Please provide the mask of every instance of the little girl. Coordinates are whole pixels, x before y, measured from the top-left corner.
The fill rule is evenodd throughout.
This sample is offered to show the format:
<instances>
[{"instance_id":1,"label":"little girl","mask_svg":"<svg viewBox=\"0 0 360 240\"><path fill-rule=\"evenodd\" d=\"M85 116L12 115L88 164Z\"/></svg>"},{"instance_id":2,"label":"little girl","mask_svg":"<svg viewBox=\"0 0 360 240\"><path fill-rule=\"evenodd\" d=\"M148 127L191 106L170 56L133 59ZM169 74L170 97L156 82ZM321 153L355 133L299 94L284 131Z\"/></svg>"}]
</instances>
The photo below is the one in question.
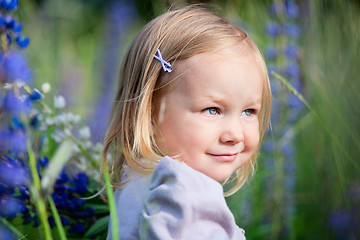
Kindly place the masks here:
<instances>
[{"instance_id":1,"label":"little girl","mask_svg":"<svg viewBox=\"0 0 360 240\"><path fill-rule=\"evenodd\" d=\"M188 6L177 10L170 11L154 19L139 32L132 44L125 58L113 107L111 120L105 139L104 158L106 162L108 153L115 153L112 172L118 179L118 188L115 193L118 212L120 238L124 240L135 239L245 239L244 230L236 226L234 218L226 204L222 187L226 183L231 183L232 188L225 195L229 195L235 192L243 185L254 166L259 147L269 122L271 103L271 95L266 66L259 50L247 34L233 24L209 11L197 6ZM108 239L112 239L110 226Z\"/></svg>"}]
</instances>

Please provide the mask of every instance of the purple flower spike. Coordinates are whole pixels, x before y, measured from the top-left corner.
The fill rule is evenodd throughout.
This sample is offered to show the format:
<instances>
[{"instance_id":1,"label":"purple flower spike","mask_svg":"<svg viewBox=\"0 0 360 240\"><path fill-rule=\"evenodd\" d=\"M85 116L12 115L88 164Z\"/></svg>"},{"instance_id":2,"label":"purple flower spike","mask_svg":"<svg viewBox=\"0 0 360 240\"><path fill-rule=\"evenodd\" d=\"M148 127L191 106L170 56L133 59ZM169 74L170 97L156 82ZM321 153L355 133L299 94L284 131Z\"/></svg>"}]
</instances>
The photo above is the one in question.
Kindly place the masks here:
<instances>
[{"instance_id":1,"label":"purple flower spike","mask_svg":"<svg viewBox=\"0 0 360 240\"><path fill-rule=\"evenodd\" d=\"M173 70L171 64L165 61L162 57L161 53L159 49L157 49L158 56L154 55L154 58L160 61L164 71L166 72L166 71L170 73Z\"/></svg>"},{"instance_id":2,"label":"purple flower spike","mask_svg":"<svg viewBox=\"0 0 360 240\"><path fill-rule=\"evenodd\" d=\"M23 81L28 84L31 82L32 78L32 71L29 65L25 55L21 52L17 51L9 51L9 52L8 56L0 55L0 71L4 76L6 79L6 81L10 83L18 79L22 80ZM12 41L10 35L8 40Z\"/></svg>"}]
</instances>

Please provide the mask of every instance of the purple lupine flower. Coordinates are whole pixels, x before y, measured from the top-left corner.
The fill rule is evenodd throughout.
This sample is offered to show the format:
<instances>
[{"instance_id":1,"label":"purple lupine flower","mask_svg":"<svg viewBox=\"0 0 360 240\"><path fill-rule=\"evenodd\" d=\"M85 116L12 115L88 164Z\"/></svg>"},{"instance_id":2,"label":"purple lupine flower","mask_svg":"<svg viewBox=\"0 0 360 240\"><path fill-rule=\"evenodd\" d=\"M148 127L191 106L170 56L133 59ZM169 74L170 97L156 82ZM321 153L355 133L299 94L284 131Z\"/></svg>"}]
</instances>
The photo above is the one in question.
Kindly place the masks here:
<instances>
[{"instance_id":1,"label":"purple lupine flower","mask_svg":"<svg viewBox=\"0 0 360 240\"><path fill-rule=\"evenodd\" d=\"M285 0L286 12L288 17L290 18L294 18L298 17L299 13L299 9L297 5L294 0L287 0L286 2Z\"/></svg>"},{"instance_id":2,"label":"purple lupine flower","mask_svg":"<svg viewBox=\"0 0 360 240\"><path fill-rule=\"evenodd\" d=\"M282 27L283 32L290 37L294 38L298 38L300 35L301 31L298 25L291 23L285 23Z\"/></svg>"},{"instance_id":3,"label":"purple lupine flower","mask_svg":"<svg viewBox=\"0 0 360 240\"><path fill-rule=\"evenodd\" d=\"M277 23L273 22L268 22L266 25L266 31L270 36L275 37L280 34L281 30L280 26Z\"/></svg>"},{"instance_id":4,"label":"purple lupine flower","mask_svg":"<svg viewBox=\"0 0 360 240\"><path fill-rule=\"evenodd\" d=\"M351 224L351 216L349 212L345 210L336 210L338 211L334 211L329 218L329 227L338 235L336 236L340 236L344 237L349 235ZM345 238L343 239L347 239L349 238Z\"/></svg>"},{"instance_id":5,"label":"purple lupine flower","mask_svg":"<svg viewBox=\"0 0 360 240\"><path fill-rule=\"evenodd\" d=\"M55 220L53 216L51 214L48 218L48 222L51 228L53 228L56 224L55 225Z\"/></svg>"},{"instance_id":6,"label":"purple lupine flower","mask_svg":"<svg viewBox=\"0 0 360 240\"><path fill-rule=\"evenodd\" d=\"M9 157L3 157L0 161L0 183L2 183L6 185L11 188L12 187L13 188L17 186L28 186L30 182L30 177L22 162L16 160Z\"/></svg>"},{"instance_id":7,"label":"purple lupine flower","mask_svg":"<svg viewBox=\"0 0 360 240\"><path fill-rule=\"evenodd\" d=\"M21 131L25 131L25 126L23 122L20 121L22 120L18 119L20 118L16 116L12 116L11 122L13 125L14 129L21 130Z\"/></svg>"},{"instance_id":8,"label":"purple lupine flower","mask_svg":"<svg viewBox=\"0 0 360 240\"><path fill-rule=\"evenodd\" d=\"M49 162L49 161L48 157L42 157L44 158L40 158L39 157L38 162L41 167L45 167L48 166Z\"/></svg>"},{"instance_id":9,"label":"purple lupine flower","mask_svg":"<svg viewBox=\"0 0 360 240\"><path fill-rule=\"evenodd\" d=\"M17 24L15 24L12 30L13 30L13 32L17 34L20 33L23 27L23 24L19 23Z\"/></svg>"},{"instance_id":10,"label":"purple lupine flower","mask_svg":"<svg viewBox=\"0 0 360 240\"><path fill-rule=\"evenodd\" d=\"M38 89L34 88L29 96L29 99L32 101L36 101L40 100L44 98L44 96Z\"/></svg>"},{"instance_id":11,"label":"purple lupine flower","mask_svg":"<svg viewBox=\"0 0 360 240\"><path fill-rule=\"evenodd\" d=\"M266 46L265 52L265 56L269 59L276 59L277 55L277 50L276 48L272 46L268 46L267 48Z\"/></svg>"},{"instance_id":12,"label":"purple lupine flower","mask_svg":"<svg viewBox=\"0 0 360 240\"><path fill-rule=\"evenodd\" d=\"M268 9L269 14L274 17L276 17L282 14L283 8L284 7L280 4L276 4L278 3L274 2L271 4L270 5Z\"/></svg>"},{"instance_id":13,"label":"purple lupine flower","mask_svg":"<svg viewBox=\"0 0 360 240\"><path fill-rule=\"evenodd\" d=\"M277 98L273 98L275 99L272 99L272 113L271 118L273 122L277 122L279 120L280 116L279 112L281 108L279 102ZM277 130L275 129L274 129L275 131Z\"/></svg>"},{"instance_id":14,"label":"purple lupine flower","mask_svg":"<svg viewBox=\"0 0 360 240\"><path fill-rule=\"evenodd\" d=\"M25 152L26 150L26 136L24 132L20 130L14 130L16 131L8 130L1 130L0 128L0 150L3 151L7 151L15 153Z\"/></svg>"},{"instance_id":15,"label":"purple lupine flower","mask_svg":"<svg viewBox=\"0 0 360 240\"><path fill-rule=\"evenodd\" d=\"M299 113L301 112L302 102L301 104L297 103L298 104L300 104L296 107L293 107L288 110L288 116L287 116L289 123L293 123L297 122L299 118ZM297 97L296 98L299 100Z\"/></svg>"},{"instance_id":16,"label":"purple lupine flower","mask_svg":"<svg viewBox=\"0 0 360 240\"><path fill-rule=\"evenodd\" d=\"M284 144L281 148L281 150L286 159L292 159L294 155L295 151L294 146L291 144Z\"/></svg>"},{"instance_id":17,"label":"purple lupine flower","mask_svg":"<svg viewBox=\"0 0 360 240\"><path fill-rule=\"evenodd\" d=\"M30 211L30 210L25 211L23 212L21 217L23 221L22 223L23 225L27 225L34 221L36 217L36 215L34 216L33 217Z\"/></svg>"},{"instance_id":18,"label":"purple lupine flower","mask_svg":"<svg viewBox=\"0 0 360 240\"><path fill-rule=\"evenodd\" d=\"M0 2L0 8L2 8L7 11L15 11L17 9L18 5L18 0L3 0L1 1Z\"/></svg>"},{"instance_id":19,"label":"purple lupine flower","mask_svg":"<svg viewBox=\"0 0 360 240\"><path fill-rule=\"evenodd\" d=\"M9 29L13 30L13 28L14 28L16 24L16 20L14 19L12 15L9 14L7 15L3 18L4 22L6 28Z\"/></svg>"},{"instance_id":20,"label":"purple lupine flower","mask_svg":"<svg viewBox=\"0 0 360 240\"><path fill-rule=\"evenodd\" d=\"M299 79L300 77L300 68L298 64L297 63L292 61L287 61L289 62L285 65L284 69L284 73L291 78L295 79Z\"/></svg>"},{"instance_id":21,"label":"purple lupine flower","mask_svg":"<svg viewBox=\"0 0 360 240\"><path fill-rule=\"evenodd\" d=\"M17 96L14 92L10 91L8 91L5 96L3 101L4 111L9 112L7 113L18 115L16 114L23 113L27 113L29 112L31 108L31 104L29 100L29 99L26 98L24 99L19 96Z\"/></svg>"},{"instance_id":22,"label":"purple lupine flower","mask_svg":"<svg viewBox=\"0 0 360 240\"><path fill-rule=\"evenodd\" d=\"M19 200L9 196L1 196L0 201L0 216L2 217L9 218L13 218L17 215L16 214L24 211L27 209L23 202Z\"/></svg>"},{"instance_id":23,"label":"purple lupine flower","mask_svg":"<svg viewBox=\"0 0 360 240\"><path fill-rule=\"evenodd\" d=\"M88 181L89 181L87 176L83 173L79 173L74 179L75 183L76 192L80 194L83 194L87 192L87 187Z\"/></svg>"},{"instance_id":24,"label":"purple lupine flower","mask_svg":"<svg viewBox=\"0 0 360 240\"><path fill-rule=\"evenodd\" d=\"M83 224L79 223L74 223L76 224L72 224L68 230L68 233L81 233L85 232L85 228Z\"/></svg>"},{"instance_id":25,"label":"purple lupine flower","mask_svg":"<svg viewBox=\"0 0 360 240\"><path fill-rule=\"evenodd\" d=\"M275 143L273 139L269 138L268 138L264 141L263 146L263 150L266 152L270 153L274 151L275 149Z\"/></svg>"},{"instance_id":26,"label":"purple lupine flower","mask_svg":"<svg viewBox=\"0 0 360 240\"><path fill-rule=\"evenodd\" d=\"M30 39L28 38L23 38L21 33L23 26L22 24L17 22L15 18L12 15L8 14L4 16L3 17L0 13L0 26L1 32L2 32L6 35L7 39L7 45L10 45L13 41L13 36L16 40L17 45L21 48L25 48L29 45ZM7 12L16 10L18 6L18 1L16 0L1 0L0 3L0 10Z\"/></svg>"},{"instance_id":27,"label":"purple lupine flower","mask_svg":"<svg viewBox=\"0 0 360 240\"><path fill-rule=\"evenodd\" d=\"M20 192L20 194L19 199L26 200L28 200L30 196L29 190L28 187L21 186L17 186L17 187Z\"/></svg>"},{"instance_id":28,"label":"purple lupine flower","mask_svg":"<svg viewBox=\"0 0 360 240\"><path fill-rule=\"evenodd\" d=\"M290 59L297 59L298 57L298 49L297 45L290 43L288 43L284 48L284 52L286 57Z\"/></svg>"},{"instance_id":29,"label":"purple lupine flower","mask_svg":"<svg viewBox=\"0 0 360 240\"><path fill-rule=\"evenodd\" d=\"M299 98L293 94L289 94L288 97L288 103L291 108L298 108L303 106L303 104Z\"/></svg>"},{"instance_id":30,"label":"purple lupine flower","mask_svg":"<svg viewBox=\"0 0 360 240\"><path fill-rule=\"evenodd\" d=\"M68 218L63 216L60 217L60 218L63 225L64 226L68 226L70 222Z\"/></svg>"},{"instance_id":31,"label":"purple lupine flower","mask_svg":"<svg viewBox=\"0 0 360 240\"><path fill-rule=\"evenodd\" d=\"M5 80L6 78L6 82L12 82L19 79L24 82L28 84L31 82L32 78L32 71L24 54L20 52L16 51L9 51L7 55L5 56L4 54L0 54L0 73Z\"/></svg>"},{"instance_id":32,"label":"purple lupine flower","mask_svg":"<svg viewBox=\"0 0 360 240\"><path fill-rule=\"evenodd\" d=\"M0 182L0 196L3 195L11 195L15 193L15 188L12 187L8 187L10 186L3 184L5 183Z\"/></svg>"},{"instance_id":33,"label":"purple lupine flower","mask_svg":"<svg viewBox=\"0 0 360 240\"><path fill-rule=\"evenodd\" d=\"M19 33L16 38L16 42L20 48L25 48L29 45L30 41L31 40L27 37L23 38Z\"/></svg>"}]
</instances>

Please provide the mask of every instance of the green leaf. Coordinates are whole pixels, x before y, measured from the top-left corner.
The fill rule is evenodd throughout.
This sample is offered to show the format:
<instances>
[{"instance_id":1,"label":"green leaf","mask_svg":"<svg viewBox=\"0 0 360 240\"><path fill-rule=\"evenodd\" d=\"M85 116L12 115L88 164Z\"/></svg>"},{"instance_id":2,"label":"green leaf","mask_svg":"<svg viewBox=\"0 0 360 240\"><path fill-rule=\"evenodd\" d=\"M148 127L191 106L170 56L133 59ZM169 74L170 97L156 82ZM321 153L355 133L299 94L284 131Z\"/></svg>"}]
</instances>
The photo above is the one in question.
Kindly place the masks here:
<instances>
[{"instance_id":1,"label":"green leaf","mask_svg":"<svg viewBox=\"0 0 360 240\"><path fill-rule=\"evenodd\" d=\"M100 219L91 226L85 234L85 237L89 237L93 235L97 234L107 229L109 224L110 216L108 215Z\"/></svg>"},{"instance_id":2,"label":"green leaf","mask_svg":"<svg viewBox=\"0 0 360 240\"><path fill-rule=\"evenodd\" d=\"M86 207L90 207L94 209L96 213L100 214L105 213L109 213L109 206L105 204L86 204Z\"/></svg>"}]
</instances>

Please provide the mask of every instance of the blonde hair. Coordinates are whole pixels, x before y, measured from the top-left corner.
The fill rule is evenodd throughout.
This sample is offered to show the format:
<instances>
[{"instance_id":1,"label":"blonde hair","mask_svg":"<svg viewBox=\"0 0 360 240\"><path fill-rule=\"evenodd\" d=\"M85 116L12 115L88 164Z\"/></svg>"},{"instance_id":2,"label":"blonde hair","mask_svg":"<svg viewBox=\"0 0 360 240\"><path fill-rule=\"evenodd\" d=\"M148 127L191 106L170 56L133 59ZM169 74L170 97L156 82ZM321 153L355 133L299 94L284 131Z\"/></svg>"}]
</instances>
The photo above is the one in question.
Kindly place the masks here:
<instances>
[{"instance_id":1,"label":"blonde hair","mask_svg":"<svg viewBox=\"0 0 360 240\"><path fill-rule=\"evenodd\" d=\"M120 185L125 166L130 166L133 170L142 174L150 173L163 156L156 144L152 131L153 113L153 99L155 91L166 84L167 74L163 70L160 62L153 59L158 48L165 60L172 63L176 68L176 61L186 59L203 52L213 51L230 42L244 43L252 50L264 77L264 83L262 105L259 115L260 127L260 139L259 146L264 136L269 122L271 107L271 94L267 70L262 56L258 48L246 33L223 18L198 5L191 5L175 10L169 11L151 21L138 33L125 57L121 70L117 92L113 105L111 118L104 142L103 158L106 163L108 152L114 152L111 174L115 180L115 185ZM229 195L237 191L244 183L255 164L259 147L249 161L235 172L236 184L225 194Z\"/></svg>"}]
</instances>

